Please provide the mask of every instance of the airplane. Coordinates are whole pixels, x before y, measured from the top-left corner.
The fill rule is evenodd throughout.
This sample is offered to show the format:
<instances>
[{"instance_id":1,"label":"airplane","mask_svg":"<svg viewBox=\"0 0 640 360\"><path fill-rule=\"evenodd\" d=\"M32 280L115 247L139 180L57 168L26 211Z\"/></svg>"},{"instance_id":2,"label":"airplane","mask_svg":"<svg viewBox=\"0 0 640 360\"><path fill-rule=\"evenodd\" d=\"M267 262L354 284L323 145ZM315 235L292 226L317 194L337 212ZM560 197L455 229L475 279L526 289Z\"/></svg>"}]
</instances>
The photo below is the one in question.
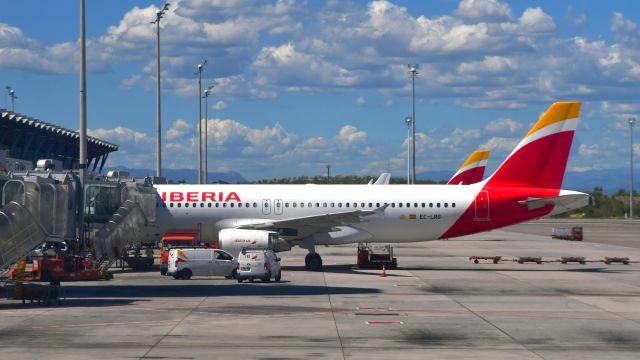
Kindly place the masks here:
<instances>
[{"instance_id":1,"label":"airplane","mask_svg":"<svg viewBox=\"0 0 640 360\"><path fill-rule=\"evenodd\" d=\"M219 247L233 253L252 248L271 248L275 251L285 251L296 245L309 251L304 260L307 270L322 270L322 259L315 246L368 242L400 243L446 239L490 230L579 208L589 204L589 194L561 189L562 182L581 106L581 102L555 102L543 115L496 171L484 181L469 185L395 185L391 186L347 185L259 185L253 184L155 185L159 195L156 227L147 235L157 238L170 228L200 228L201 241L207 243L217 242Z\"/></svg>"},{"instance_id":2,"label":"airplane","mask_svg":"<svg viewBox=\"0 0 640 360\"><path fill-rule=\"evenodd\" d=\"M480 182L483 178L489 154L489 150L475 150L468 158L448 182L449 185L468 185Z\"/></svg>"}]
</instances>

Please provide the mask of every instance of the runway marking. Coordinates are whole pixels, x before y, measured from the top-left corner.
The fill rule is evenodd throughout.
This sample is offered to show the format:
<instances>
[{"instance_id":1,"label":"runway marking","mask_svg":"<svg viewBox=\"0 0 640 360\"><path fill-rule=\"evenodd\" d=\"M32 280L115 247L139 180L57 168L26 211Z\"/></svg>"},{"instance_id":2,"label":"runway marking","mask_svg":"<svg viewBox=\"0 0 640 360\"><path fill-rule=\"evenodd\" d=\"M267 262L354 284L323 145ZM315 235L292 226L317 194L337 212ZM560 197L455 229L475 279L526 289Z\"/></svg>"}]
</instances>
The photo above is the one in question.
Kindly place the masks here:
<instances>
[{"instance_id":1,"label":"runway marking","mask_svg":"<svg viewBox=\"0 0 640 360\"><path fill-rule=\"evenodd\" d=\"M391 311L394 310L390 307L357 307L356 310L363 311Z\"/></svg>"}]
</instances>

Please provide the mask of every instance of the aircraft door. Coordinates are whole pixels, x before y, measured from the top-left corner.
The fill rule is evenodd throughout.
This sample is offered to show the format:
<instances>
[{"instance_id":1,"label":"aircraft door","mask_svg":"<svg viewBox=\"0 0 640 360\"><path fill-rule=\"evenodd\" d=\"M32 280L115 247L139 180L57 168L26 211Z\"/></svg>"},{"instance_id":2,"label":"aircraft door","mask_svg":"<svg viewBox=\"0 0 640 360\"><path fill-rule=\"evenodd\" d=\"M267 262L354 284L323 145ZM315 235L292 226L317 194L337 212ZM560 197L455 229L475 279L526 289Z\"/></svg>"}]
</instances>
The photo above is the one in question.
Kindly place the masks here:
<instances>
[{"instance_id":1,"label":"aircraft door","mask_svg":"<svg viewBox=\"0 0 640 360\"><path fill-rule=\"evenodd\" d=\"M271 200L267 199L263 199L262 202L262 211L264 215L267 215L271 213Z\"/></svg>"},{"instance_id":2,"label":"aircraft door","mask_svg":"<svg viewBox=\"0 0 640 360\"><path fill-rule=\"evenodd\" d=\"M282 215L283 211L283 202L281 199L278 199L274 200L274 206L275 210L274 210L276 215Z\"/></svg>"},{"instance_id":3,"label":"aircraft door","mask_svg":"<svg viewBox=\"0 0 640 360\"><path fill-rule=\"evenodd\" d=\"M483 190L475 194L475 214L474 221L489 221L490 217L489 196L488 191Z\"/></svg>"}]
</instances>

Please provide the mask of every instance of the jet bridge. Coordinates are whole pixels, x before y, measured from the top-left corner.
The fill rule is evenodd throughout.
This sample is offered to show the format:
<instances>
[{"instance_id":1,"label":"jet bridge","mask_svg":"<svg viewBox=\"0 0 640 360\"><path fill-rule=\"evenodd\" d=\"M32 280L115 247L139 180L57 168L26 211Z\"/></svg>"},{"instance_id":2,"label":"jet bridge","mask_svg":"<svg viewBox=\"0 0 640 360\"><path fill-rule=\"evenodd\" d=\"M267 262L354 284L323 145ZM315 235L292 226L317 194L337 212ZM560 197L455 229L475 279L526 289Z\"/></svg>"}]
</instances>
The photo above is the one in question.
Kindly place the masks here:
<instances>
[{"instance_id":1,"label":"jet bridge","mask_svg":"<svg viewBox=\"0 0 640 360\"><path fill-rule=\"evenodd\" d=\"M111 178L90 173L83 189L76 172L58 172L50 171L33 171L11 174L3 181L0 214L0 272L43 243L50 241L65 241L73 252L86 255L93 253L101 269L106 271L115 260L124 255L129 246L139 246L142 232L145 226L155 224L157 200L157 194L149 180ZM84 225L79 227L79 212L84 208ZM85 242L80 244L77 240L79 232L84 230Z\"/></svg>"}]
</instances>

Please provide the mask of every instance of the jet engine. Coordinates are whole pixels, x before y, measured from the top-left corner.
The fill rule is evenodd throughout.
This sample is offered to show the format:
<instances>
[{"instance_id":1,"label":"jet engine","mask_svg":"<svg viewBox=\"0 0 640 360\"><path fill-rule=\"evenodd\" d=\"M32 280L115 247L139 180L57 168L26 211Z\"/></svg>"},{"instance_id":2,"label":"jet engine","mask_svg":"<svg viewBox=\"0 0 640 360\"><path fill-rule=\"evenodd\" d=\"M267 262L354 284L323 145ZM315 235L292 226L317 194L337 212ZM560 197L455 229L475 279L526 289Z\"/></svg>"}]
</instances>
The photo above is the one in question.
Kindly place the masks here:
<instances>
[{"instance_id":1,"label":"jet engine","mask_svg":"<svg viewBox=\"0 0 640 360\"><path fill-rule=\"evenodd\" d=\"M253 249L260 250L286 251L291 249L291 245L284 240L280 239L277 232L260 230L234 229L224 229L219 231L219 242L220 248L236 256L243 250L249 250Z\"/></svg>"}]
</instances>

